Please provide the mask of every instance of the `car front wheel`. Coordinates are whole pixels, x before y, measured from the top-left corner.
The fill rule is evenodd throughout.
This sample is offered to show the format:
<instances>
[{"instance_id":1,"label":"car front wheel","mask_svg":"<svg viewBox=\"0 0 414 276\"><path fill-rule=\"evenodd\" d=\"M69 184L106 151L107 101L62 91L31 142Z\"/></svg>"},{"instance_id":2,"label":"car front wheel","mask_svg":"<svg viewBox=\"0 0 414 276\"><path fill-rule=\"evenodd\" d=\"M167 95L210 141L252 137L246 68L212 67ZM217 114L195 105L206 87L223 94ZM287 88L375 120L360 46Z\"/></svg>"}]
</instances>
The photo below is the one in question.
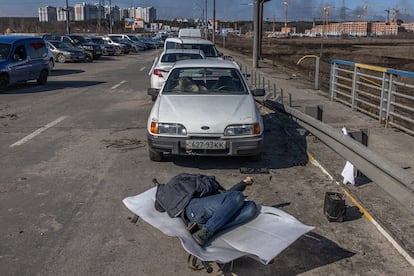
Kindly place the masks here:
<instances>
[{"instance_id":1,"label":"car front wheel","mask_svg":"<svg viewBox=\"0 0 414 276\"><path fill-rule=\"evenodd\" d=\"M158 162L162 161L163 157L163 153L161 152L155 151L151 149L149 149L149 156L150 160Z\"/></svg>"},{"instance_id":2,"label":"car front wheel","mask_svg":"<svg viewBox=\"0 0 414 276\"><path fill-rule=\"evenodd\" d=\"M60 63L64 63L66 60L65 56L62 54L58 54L57 59L58 62Z\"/></svg>"},{"instance_id":3,"label":"car front wheel","mask_svg":"<svg viewBox=\"0 0 414 276\"><path fill-rule=\"evenodd\" d=\"M47 82L48 75L48 71L46 70L42 70L38 79L37 78L37 83L40 85L45 85Z\"/></svg>"}]
</instances>

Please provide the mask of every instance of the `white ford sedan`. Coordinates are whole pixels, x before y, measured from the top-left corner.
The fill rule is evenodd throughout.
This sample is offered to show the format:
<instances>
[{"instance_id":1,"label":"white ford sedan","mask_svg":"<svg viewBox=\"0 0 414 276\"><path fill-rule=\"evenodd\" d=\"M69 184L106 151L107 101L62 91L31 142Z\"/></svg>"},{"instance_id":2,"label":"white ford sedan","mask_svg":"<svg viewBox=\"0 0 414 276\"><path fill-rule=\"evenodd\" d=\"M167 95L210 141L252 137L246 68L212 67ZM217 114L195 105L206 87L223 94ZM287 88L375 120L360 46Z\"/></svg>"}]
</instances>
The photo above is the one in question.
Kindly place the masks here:
<instances>
[{"instance_id":1,"label":"white ford sedan","mask_svg":"<svg viewBox=\"0 0 414 276\"><path fill-rule=\"evenodd\" d=\"M209 60L186 60L177 62L170 72L161 90L149 89L148 94L157 97L149 116L147 126L148 134L149 158L154 161L161 161L164 154L181 155L231 156L249 156L260 157L263 139L263 121L255 102L253 96L264 96L265 92L262 88L250 91L245 79L237 64L229 61Z\"/></svg>"}]
</instances>

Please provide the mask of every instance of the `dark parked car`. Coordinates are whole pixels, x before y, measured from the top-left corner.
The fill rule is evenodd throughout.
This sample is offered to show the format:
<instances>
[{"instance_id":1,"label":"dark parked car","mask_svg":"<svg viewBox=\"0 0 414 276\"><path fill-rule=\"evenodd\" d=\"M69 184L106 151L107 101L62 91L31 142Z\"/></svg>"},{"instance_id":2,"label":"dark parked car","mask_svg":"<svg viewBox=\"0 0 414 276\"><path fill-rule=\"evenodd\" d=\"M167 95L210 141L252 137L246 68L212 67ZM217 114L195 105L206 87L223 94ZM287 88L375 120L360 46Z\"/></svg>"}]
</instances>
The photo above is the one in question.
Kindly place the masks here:
<instances>
[{"instance_id":1,"label":"dark parked car","mask_svg":"<svg viewBox=\"0 0 414 276\"><path fill-rule=\"evenodd\" d=\"M64 35L45 35L42 37L46 40L56 40L64 42L70 44L75 47L81 49L85 52L85 54L92 56L93 60L99 59L102 54L102 50L100 45L97 44L92 42L88 42L83 36L74 34L68 34Z\"/></svg>"},{"instance_id":2,"label":"dark parked car","mask_svg":"<svg viewBox=\"0 0 414 276\"><path fill-rule=\"evenodd\" d=\"M49 64L48 50L45 42L43 39L39 38L23 36L14 36L0 35L0 89L4 89L10 84L32 80L37 80L37 83L41 85L46 84L50 69Z\"/></svg>"},{"instance_id":3,"label":"dark parked car","mask_svg":"<svg viewBox=\"0 0 414 276\"><path fill-rule=\"evenodd\" d=\"M72 46L64 42L51 40L52 41L46 41L47 45L52 52L54 56L56 61L62 63L70 61L91 61L91 57L87 55L85 55L84 51L83 51Z\"/></svg>"},{"instance_id":4,"label":"dark parked car","mask_svg":"<svg viewBox=\"0 0 414 276\"><path fill-rule=\"evenodd\" d=\"M89 40L89 41L97 44L100 45L103 52L103 55L107 55L105 56L111 55L111 56L116 54L116 50L115 46L110 44L101 37L99 36L95 37L88 37L87 40Z\"/></svg>"}]
</instances>

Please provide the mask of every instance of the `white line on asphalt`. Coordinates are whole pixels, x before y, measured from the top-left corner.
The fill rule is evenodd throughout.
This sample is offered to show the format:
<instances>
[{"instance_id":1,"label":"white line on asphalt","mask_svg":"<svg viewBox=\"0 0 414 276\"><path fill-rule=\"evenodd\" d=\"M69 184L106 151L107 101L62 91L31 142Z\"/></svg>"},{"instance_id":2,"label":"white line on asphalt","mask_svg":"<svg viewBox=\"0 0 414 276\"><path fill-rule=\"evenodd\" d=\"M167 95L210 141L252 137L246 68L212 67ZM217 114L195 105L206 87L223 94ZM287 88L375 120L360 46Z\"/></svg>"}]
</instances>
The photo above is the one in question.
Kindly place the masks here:
<instances>
[{"instance_id":1,"label":"white line on asphalt","mask_svg":"<svg viewBox=\"0 0 414 276\"><path fill-rule=\"evenodd\" d=\"M145 66L141 68L140 69L139 71L143 72L141 71L145 70L146 67Z\"/></svg>"},{"instance_id":2,"label":"white line on asphalt","mask_svg":"<svg viewBox=\"0 0 414 276\"><path fill-rule=\"evenodd\" d=\"M67 116L62 116L60 117L52 122L51 122L43 127L38 129L32 133L28 135L20 140L9 146L10 148L15 146L19 146L25 143L31 139L35 137L41 133L49 128L50 128L67 118Z\"/></svg>"},{"instance_id":3,"label":"white line on asphalt","mask_svg":"<svg viewBox=\"0 0 414 276\"><path fill-rule=\"evenodd\" d=\"M121 81L121 82L117 84L112 87L111 88L111 89L115 89L118 88L118 87L126 82L126 80L125 80Z\"/></svg>"}]
</instances>

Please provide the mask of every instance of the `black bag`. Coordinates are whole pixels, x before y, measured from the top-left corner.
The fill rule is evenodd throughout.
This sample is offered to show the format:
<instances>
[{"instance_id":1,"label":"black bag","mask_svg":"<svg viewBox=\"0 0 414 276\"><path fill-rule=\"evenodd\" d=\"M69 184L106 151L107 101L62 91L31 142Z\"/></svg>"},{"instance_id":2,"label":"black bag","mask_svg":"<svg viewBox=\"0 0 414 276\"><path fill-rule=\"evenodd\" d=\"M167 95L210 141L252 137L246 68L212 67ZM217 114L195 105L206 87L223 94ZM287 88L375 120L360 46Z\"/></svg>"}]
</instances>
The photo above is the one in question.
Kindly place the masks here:
<instances>
[{"instance_id":1,"label":"black bag","mask_svg":"<svg viewBox=\"0 0 414 276\"><path fill-rule=\"evenodd\" d=\"M330 222L342 222L345 220L346 208L345 200L343 199L343 195L339 193L333 192L326 192L325 196L324 205L324 213Z\"/></svg>"}]
</instances>

